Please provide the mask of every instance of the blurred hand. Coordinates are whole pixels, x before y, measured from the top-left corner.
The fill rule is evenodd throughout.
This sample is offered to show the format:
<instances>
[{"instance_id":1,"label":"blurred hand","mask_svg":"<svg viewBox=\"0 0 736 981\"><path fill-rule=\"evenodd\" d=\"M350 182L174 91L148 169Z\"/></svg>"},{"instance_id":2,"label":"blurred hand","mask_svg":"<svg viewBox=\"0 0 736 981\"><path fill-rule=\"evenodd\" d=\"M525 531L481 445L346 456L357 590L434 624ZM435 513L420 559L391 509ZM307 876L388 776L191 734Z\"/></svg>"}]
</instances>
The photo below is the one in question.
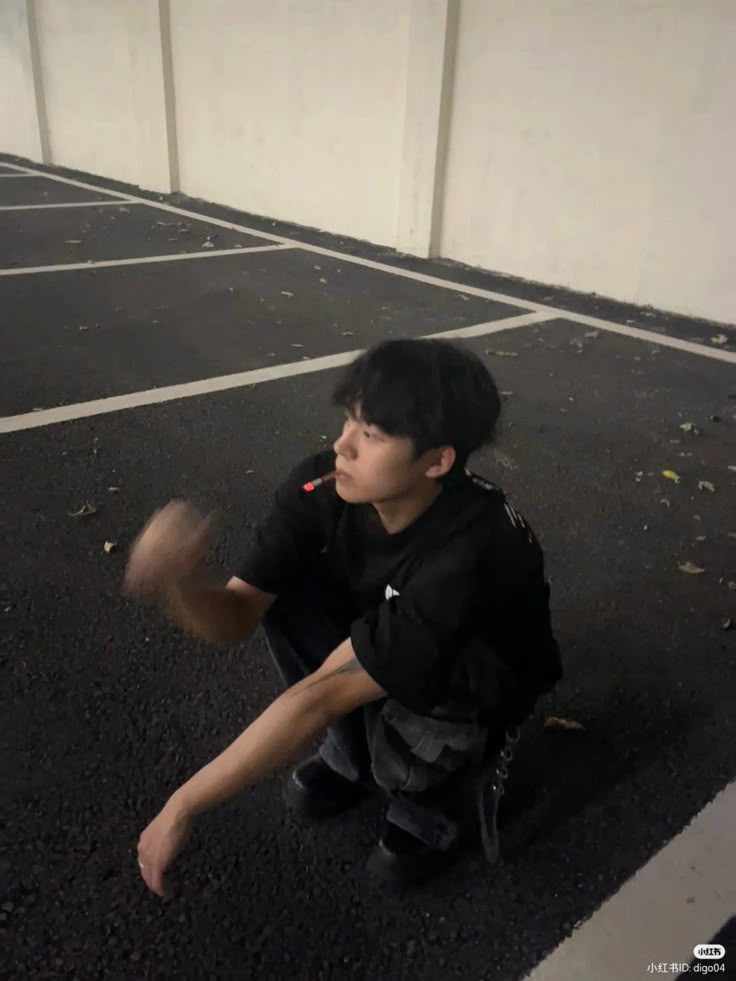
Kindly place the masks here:
<instances>
[{"instance_id":1,"label":"blurred hand","mask_svg":"<svg viewBox=\"0 0 736 981\"><path fill-rule=\"evenodd\" d=\"M154 514L132 546L125 577L124 588L129 594L141 597L165 592L176 587L194 574L204 558L210 543L212 518L205 518L191 505L182 501L173 501Z\"/></svg>"},{"instance_id":2,"label":"blurred hand","mask_svg":"<svg viewBox=\"0 0 736 981\"><path fill-rule=\"evenodd\" d=\"M187 842L191 831L191 818L170 802L146 828L141 835L138 844L138 863L141 874L149 889L161 897L165 896L165 873Z\"/></svg>"}]
</instances>

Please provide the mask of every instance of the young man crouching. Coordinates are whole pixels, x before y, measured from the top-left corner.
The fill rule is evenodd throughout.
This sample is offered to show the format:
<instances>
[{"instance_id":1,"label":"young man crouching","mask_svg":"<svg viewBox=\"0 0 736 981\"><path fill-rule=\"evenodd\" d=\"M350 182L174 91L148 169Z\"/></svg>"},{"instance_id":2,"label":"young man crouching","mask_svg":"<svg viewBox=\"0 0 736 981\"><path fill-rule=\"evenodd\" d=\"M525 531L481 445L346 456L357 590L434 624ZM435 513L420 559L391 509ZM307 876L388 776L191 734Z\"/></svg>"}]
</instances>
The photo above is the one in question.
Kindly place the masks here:
<instances>
[{"instance_id":1,"label":"young man crouching","mask_svg":"<svg viewBox=\"0 0 736 981\"><path fill-rule=\"evenodd\" d=\"M312 820L334 815L357 803L370 788L384 791L389 804L386 824L369 863L383 878L400 884L421 880L445 867L472 836L465 803L489 753L496 753L506 731L529 715L537 698L561 677L558 647L550 625L549 596L542 551L531 529L499 488L466 469L469 454L491 441L501 406L497 389L485 365L472 352L441 339L384 341L349 365L332 398L344 411L343 430L331 448L299 462L276 491L274 504L232 578L220 589L206 583L199 571L208 543L208 522L185 503L173 502L153 517L132 549L125 584L131 594L155 596L180 626L212 643L241 644L260 623L286 690L224 751L177 790L141 835L138 848L140 870L150 889L163 896L164 874L184 845L196 816L302 757L317 736L325 734L318 753L297 765L286 786L285 799L294 812Z\"/></svg>"}]
</instances>

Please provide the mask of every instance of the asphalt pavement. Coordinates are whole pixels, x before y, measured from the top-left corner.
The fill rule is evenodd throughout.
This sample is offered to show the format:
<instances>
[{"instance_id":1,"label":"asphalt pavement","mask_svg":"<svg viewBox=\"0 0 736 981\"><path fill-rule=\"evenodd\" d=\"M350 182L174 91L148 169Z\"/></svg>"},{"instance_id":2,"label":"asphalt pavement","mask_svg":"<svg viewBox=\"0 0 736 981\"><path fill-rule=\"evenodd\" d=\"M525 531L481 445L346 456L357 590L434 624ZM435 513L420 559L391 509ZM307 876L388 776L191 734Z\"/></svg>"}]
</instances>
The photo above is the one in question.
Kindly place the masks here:
<instances>
[{"instance_id":1,"label":"asphalt pavement","mask_svg":"<svg viewBox=\"0 0 736 981\"><path fill-rule=\"evenodd\" d=\"M53 172L100 188L97 192L38 176L0 179L0 208L0 228L0 370L3 562L0 577L3 819L0 823L0 942L7 978L432 979L519 980L677 834L735 776L736 613L736 370L720 354L736 351L734 327L704 323L504 279L441 261L421 261L173 196L165 199L98 179ZM500 441L472 461L473 469L502 484L533 525L546 551L566 678L526 726L513 767L502 864L493 870L474 852L438 881L398 898L376 892L362 869L381 822L378 801L317 827L300 827L284 812L278 775L201 821L175 872L173 897L163 903L145 891L135 860L136 837L178 784L221 750L277 695L280 686L260 636L225 653L186 638L156 613L121 597L126 550L152 510L180 496L217 513L218 537L211 567L229 576L280 479L297 459L330 443L341 424L328 399L338 368L323 359L352 353L388 336L417 336L447 331L486 358L505 396ZM119 404L98 401L250 371L241 385ZM503 329L502 321L538 311L547 305L546 319ZM544 727L551 715L579 723L572 731ZM73 407L67 422L43 414L59 406ZM624 333L576 320L576 314L601 319ZM632 964L631 981L646 976L646 964Z\"/></svg>"}]
</instances>

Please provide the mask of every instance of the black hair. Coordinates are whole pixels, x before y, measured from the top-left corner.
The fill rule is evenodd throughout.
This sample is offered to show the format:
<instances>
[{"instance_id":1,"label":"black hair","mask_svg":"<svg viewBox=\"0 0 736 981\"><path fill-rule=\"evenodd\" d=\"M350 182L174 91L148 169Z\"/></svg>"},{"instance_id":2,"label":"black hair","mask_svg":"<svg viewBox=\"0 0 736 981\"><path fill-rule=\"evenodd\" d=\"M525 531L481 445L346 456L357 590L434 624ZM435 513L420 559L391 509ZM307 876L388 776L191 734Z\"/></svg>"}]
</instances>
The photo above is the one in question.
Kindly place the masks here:
<instances>
[{"instance_id":1,"label":"black hair","mask_svg":"<svg viewBox=\"0 0 736 981\"><path fill-rule=\"evenodd\" d=\"M352 412L359 410L361 419L391 435L408 437L413 441L415 458L428 450L445 445L452 445L456 453L456 461L450 473L454 475L463 470L471 453L494 439L501 406L500 396L492 375L482 360L470 350L444 339L388 339L366 351L350 364L332 393L333 404Z\"/></svg>"}]
</instances>

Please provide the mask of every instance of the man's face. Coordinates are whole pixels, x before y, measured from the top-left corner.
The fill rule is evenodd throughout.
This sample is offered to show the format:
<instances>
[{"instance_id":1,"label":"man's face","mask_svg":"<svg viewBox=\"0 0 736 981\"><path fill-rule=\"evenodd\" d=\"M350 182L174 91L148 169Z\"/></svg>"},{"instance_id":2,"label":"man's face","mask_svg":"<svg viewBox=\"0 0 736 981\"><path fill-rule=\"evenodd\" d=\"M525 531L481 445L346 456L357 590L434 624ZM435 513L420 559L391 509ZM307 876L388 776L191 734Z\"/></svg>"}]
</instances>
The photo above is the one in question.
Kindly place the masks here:
<instances>
[{"instance_id":1,"label":"man's face","mask_svg":"<svg viewBox=\"0 0 736 981\"><path fill-rule=\"evenodd\" d=\"M346 411L342 433L333 445L336 456L336 468L338 472L336 483L337 493L348 503L378 503L398 498L410 492L424 479L428 465L427 454L415 460L413 444L409 437L389 436L376 426L370 426L363 422L357 409L355 414Z\"/></svg>"}]
</instances>

